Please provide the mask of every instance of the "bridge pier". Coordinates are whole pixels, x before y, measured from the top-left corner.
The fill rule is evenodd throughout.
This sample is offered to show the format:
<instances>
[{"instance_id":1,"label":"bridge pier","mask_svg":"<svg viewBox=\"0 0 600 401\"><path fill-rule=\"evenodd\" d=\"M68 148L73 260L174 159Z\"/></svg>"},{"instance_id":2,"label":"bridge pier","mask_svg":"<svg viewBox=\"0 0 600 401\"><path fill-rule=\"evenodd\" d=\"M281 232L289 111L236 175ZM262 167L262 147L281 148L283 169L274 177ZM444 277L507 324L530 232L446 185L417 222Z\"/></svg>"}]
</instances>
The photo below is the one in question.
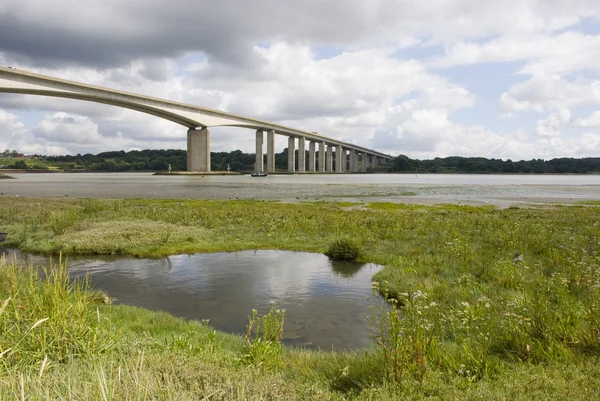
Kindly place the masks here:
<instances>
[{"instance_id":1,"label":"bridge pier","mask_svg":"<svg viewBox=\"0 0 600 401\"><path fill-rule=\"evenodd\" d=\"M336 148L335 167L335 171L338 173L344 172L342 167L343 165L343 160L345 160L345 150L343 150L342 146L338 145Z\"/></svg>"},{"instance_id":2,"label":"bridge pier","mask_svg":"<svg viewBox=\"0 0 600 401\"><path fill-rule=\"evenodd\" d=\"M299 137L298 140L298 160L297 171L300 172L305 172L305 144L306 142L304 137Z\"/></svg>"},{"instance_id":3,"label":"bridge pier","mask_svg":"<svg viewBox=\"0 0 600 401\"><path fill-rule=\"evenodd\" d=\"M328 172L332 172L333 163L332 162L333 156L332 151L333 147L330 143L329 145L328 143L326 153L326 158L325 171Z\"/></svg>"},{"instance_id":4,"label":"bridge pier","mask_svg":"<svg viewBox=\"0 0 600 401\"><path fill-rule=\"evenodd\" d=\"M318 162L319 166L319 172L325 172L326 160L325 142L321 141L319 143L319 158Z\"/></svg>"},{"instance_id":5,"label":"bridge pier","mask_svg":"<svg viewBox=\"0 0 600 401\"><path fill-rule=\"evenodd\" d=\"M368 159L369 157L366 152L365 154L363 151L362 156L362 164L361 169L363 173L366 173L367 171L368 163Z\"/></svg>"},{"instance_id":6,"label":"bridge pier","mask_svg":"<svg viewBox=\"0 0 600 401\"><path fill-rule=\"evenodd\" d=\"M267 172L270 173L275 172L275 131L270 129L267 133Z\"/></svg>"},{"instance_id":7,"label":"bridge pier","mask_svg":"<svg viewBox=\"0 0 600 401\"><path fill-rule=\"evenodd\" d=\"M309 150L308 167L308 171L310 172L314 172L316 171L316 167L315 150L316 144L314 141L310 141L309 144Z\"/></svg>"},{"instance_id":8,"label":"bridge pier","mask_svg":"<svg viewBox=\"0 0 600 401\"><path fill-rule=\"evenodd\" d=\"M263 172L264 167L263 146L264 135L262 130L256 130L256 155L254 170L257 173Z\"/></svg>"},{"instance_id":9,"label":"bridge pier","mask_svg":"<svg viewBox=\"0 0 600 401\"><path fill-rule=\"evenodd\" d=\"M357 154L355 149L351 149L350 151L349 166L348 170L353 173L356 172L355 165L356 167L356 164Z\"/></svg>"},{"instance_id":10,"label":"bridge pier","mask_svg":"<svg viewBox=\"0 0 600 401\"><path fill-rule=\"evenodd\" d=\"M191 128L187 131L187 171L200 172L211 172L210 145L210 132L208 128L205 127L199 130Z\"/></svg>"},{"instance_id":11,"label":"bridge pier","mask_svg":"<svg viewBox=\"0 0 600 401\"><path fill-rule=\"evenodd\" d=\"M295 139L292 135L288 139L288 172L293 173L294 173L295 169Z\"/></svg>"}]
</instances>

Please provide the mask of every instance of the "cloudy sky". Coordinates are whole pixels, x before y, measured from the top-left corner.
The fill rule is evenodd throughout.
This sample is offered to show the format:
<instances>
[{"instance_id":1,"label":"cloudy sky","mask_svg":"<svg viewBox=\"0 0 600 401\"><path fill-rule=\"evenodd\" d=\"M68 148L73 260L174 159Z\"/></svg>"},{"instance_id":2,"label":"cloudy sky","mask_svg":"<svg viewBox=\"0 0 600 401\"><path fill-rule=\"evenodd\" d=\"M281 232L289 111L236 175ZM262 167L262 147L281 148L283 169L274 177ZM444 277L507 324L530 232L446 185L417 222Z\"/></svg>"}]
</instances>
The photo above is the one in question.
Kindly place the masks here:
<instances>
[{"instance_id":1,"label":"cloudy sky","mask_svg":"<svg viewBox=\"0 0 600 401\"><path fill-rule=\"evenodd\" d=\"M301 0L216 0L0 0L0 64L58 77L205 106L293 126L396 155L424 158L458 155L519 159L600 156L600 0ZM186 147L186 128L156 117L105 105L69 100L0 93L0 150L17 149L26 153L59 154L96 153L107 150ZM212 151L254 150L254 131L237 128L212 128ZM287 145L282 136L277 143L278 152Z\"/></svg>"}]
</instances>

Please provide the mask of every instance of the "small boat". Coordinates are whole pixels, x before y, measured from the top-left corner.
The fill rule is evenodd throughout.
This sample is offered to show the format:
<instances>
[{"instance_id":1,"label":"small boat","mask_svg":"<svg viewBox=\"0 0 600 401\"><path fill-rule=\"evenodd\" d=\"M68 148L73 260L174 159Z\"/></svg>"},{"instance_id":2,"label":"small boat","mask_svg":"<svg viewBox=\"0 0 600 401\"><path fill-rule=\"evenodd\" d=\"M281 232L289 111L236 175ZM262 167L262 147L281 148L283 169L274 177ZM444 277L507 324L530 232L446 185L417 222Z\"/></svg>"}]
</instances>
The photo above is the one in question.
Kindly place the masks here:
<instances>
[{"instance_id":1,"label":"small boat","mask_svg":"<svg viewBox=\"0 0 600 401\"><path fill-rule=\"evenodd\" d=\"M250 173L251 177L267 177L268 175L268 173L261 172L259 173Z\"/></svg>"}]
</instances>

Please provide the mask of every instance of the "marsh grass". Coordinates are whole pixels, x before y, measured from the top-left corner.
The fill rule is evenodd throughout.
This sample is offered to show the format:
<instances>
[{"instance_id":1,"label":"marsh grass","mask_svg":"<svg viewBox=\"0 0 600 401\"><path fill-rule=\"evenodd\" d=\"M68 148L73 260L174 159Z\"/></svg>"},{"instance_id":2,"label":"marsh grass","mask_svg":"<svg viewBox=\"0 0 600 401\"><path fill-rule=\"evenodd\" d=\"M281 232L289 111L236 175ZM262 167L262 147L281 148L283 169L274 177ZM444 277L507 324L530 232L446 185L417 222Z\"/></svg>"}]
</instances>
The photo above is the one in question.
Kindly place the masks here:
<instances>
[{"instance_id":1,"label":"marsh grass","mask_svg":"<svg viewBox=\"0 0 600 401\"><path fill-rule=\"evenodd\" d=\"M356 241L346 237L344 238L339 238L335 240L329 245L327 251L324 253L333 260L337 260L358 261L362 257L363 253L362 247Z\"/></svg>"},{"instance_id":2,"label":"marsh grass","mask_svg":"<svg viewBox=\"0 0 600 401\"><path fill-rule=\"evenodd\" d=\"M18 266L14 261L8 263L3 257L0 261L0 298L2 302L0 309L0 351L3 373L18 371L38 370L40 375L54 366L75 358L93 358L113 349L119 341L119 334L110 322L110 309L104 308L101 313L99 305L108 302L103 295L97 292L90 291L86 280L73 282L69 280L65 264L59 259L58 263L39 270L33 267Z\"/></svg>"},{"instance_id":3,"label":"marsh grass","mask_svg":"<svg viewBox=\"0 0 600 401\"><path fill-rule=\"evenodd\" d=\"M391 301L372 313L374 347L359 352L331 353L282 348L257 350L245 363L239 363L256 339L254 331L251 343L217 332L200 324L186 323L155 313L121 307L98 306L99 314L124 331L119 359L109 347L81 347L75 352L62 344L60 356L73 352L74 358L49 357L41 380L37 375L47 353L29 340L47 326L50 320L34 325L50 313L24 314L12 301L17 295L2 292L2 302L11 297L2 316L26 316L10 341L29 347L28 369L22 370L14 359L3 380L12 384L8 393L19 397L20 376L29 390L42 392L50 379L56 394L78 394L83 398L118 397L172 399L269 399L485 399L596 398L600 380L600 210L594 206L499 209L484 207L367 204L349 211L348 204L323 203L291 204L242 201L70 200L0 199L0 225L9 232L10 243L32 251L158 256L172 253L250 249L280 249L325 252L334 241L348 235L364 249L361 259L386 265L375 277L380 286L376 291ZM263 361L277 361L275 369L254 369ZM88 319L94 318L96 299L89 301ZM52 299L49 294L32 299ZM2 343L2 351L11 347Z\"/></svg>"}]
</instances>

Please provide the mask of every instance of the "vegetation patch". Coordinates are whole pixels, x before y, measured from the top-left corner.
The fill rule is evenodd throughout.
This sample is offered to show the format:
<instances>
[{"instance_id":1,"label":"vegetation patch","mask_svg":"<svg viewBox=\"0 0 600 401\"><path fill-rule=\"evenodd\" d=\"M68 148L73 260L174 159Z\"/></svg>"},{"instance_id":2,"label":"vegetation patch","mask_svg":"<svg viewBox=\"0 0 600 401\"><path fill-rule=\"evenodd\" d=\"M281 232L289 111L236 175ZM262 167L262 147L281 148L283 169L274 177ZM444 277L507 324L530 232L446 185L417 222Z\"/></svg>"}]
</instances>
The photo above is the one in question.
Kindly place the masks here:
<instances>
[{"instance_id":1,"label":"vegetation patch","mask_svg":"<svg viewBox=\"0 0 600 401\"><path fill-rule=\"evenodd\" d=\"M339 238L332 242L325 253L327 256L334 260L342 260L357 261L361 258L363 253L362 248L355 240L348 238Z\"/></svg>"},{"instance_id":2,"label":"vegetation patch","mask_svg":"<svg viewBox=\"0 0 600 401\"><path fill-rule=\"evenodd\" d=\"M245 364L255 366L280 366L283 349L281 342L283 335L285 315L285 310L277 309L275 304L271 304L268 312L264 315L259 315L256 309L252 310L244 337L244 354L242 360Z\"/></svg>"},{"instance_id":3,"label":"vegetation patch","mask_svg":"<svg viewBox=\"0 0 600 401\"><path fill-rule=\"evenodd\" d=\"M243 249L288 249L325 252L339 240L349 238L363 250L359 259L386 265L376 276L375 293L386 295L387 303L373 296L370 320L373 334L373 347L354 352L330 352L300 350L279 345L285 317L275 309L262 316L251 311L255 305L248 305L250 334L245 339L217 332L210 326L140 309L99 304L103 297L72 288L80 297L45 287L25 269L0 268L0 299L2 306L0 344L5 357L15 350L11 362L0 366L0 399L42 398L119 399L308 399L331 400L464 399L595 399L600 385L600 211L597 206L496 209L488 207L369 204L368 210L344 210L345 204L324 203L290 204L254 201L96 200L0 198L0 224L14 245L34 250L105 253L152 256L180 252ZM53 278L64 288L71 284ZM46 328L65 334L66 340Z\"/></svg>"},{"instance_id":4,"label":"vegetation patch","mask_svg":"<svg viewBox=\"0 0 600 401\"><path fill-rule=\"evenodd\" d=\"M99 305L107 302L106 298L96 291L90 291L86 281L71 282L68 277L66 265L62 263L45 268L41 274L37 269L19 266L1 259L0 266L0 356L2 363L0 374L22 372L35 366L41 376L54 365L76 358L94 358L114 349L119 341L119 332L110 324L110 308L99 311Z\"/></svg>"},{"instance_id":5,"label":"vegetation patch","mask_svg":"<svg viewBox=\"0 0 600 401\"><path fill-rule=\"evenodd\" d=\"M0 179L14 179L16 178L5 174L0 173Z\"/></svg>"},{"instance_id":6,"label":"vegetation patch","mask_svg":"<svg viewBox=\"0 0 600 401\"><path fill-rule=\"evenodd\" d=\"M84 221L80 222L55 239L55 246L67 253L74 254L126 254L130 251L142 248L151 248L166 245L170 243L193 242L210 238L210 230L203 228L181 226L169 223L146 220L121 220L117 221Z\"/></svg>"}]
</instances>

